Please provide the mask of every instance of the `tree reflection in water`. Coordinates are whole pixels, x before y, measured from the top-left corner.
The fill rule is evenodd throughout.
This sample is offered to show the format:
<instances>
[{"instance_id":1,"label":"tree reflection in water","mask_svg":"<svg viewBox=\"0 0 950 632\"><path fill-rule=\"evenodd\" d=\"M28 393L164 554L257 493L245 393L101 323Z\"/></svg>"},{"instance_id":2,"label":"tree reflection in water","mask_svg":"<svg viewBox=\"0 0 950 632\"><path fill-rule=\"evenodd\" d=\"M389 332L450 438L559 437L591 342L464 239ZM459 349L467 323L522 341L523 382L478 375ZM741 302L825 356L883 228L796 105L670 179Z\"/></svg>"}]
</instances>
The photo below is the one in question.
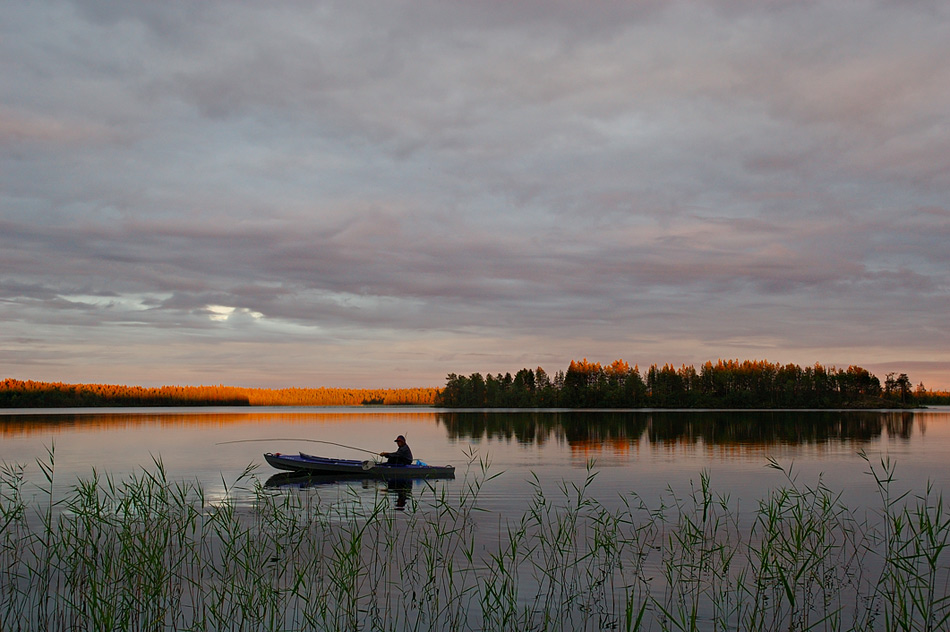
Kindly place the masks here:
<instances>
[{"instance_id":1,"label":"tree reflection in water","mask_svg":"<svg viewBox=\"0 0 950 632\"><path fill-rule=\"evenodd\" d=\"M500 412L496 411L471 411L467 412L439 412L438 419L453 440L472 440L484 438L516 441L520 443L542 445L554 439L563 439L573 446L610 443L638 443L645 437L652 443L674 444L703 442L708 445L790 445L821 444L838 441L865 442L880 438L885 431L891 438L910 439L916 415L908 411L889 412L869 411L651 411L611 412L567 411L561 412L539 411Z\"/></svg>"}]
</instances>

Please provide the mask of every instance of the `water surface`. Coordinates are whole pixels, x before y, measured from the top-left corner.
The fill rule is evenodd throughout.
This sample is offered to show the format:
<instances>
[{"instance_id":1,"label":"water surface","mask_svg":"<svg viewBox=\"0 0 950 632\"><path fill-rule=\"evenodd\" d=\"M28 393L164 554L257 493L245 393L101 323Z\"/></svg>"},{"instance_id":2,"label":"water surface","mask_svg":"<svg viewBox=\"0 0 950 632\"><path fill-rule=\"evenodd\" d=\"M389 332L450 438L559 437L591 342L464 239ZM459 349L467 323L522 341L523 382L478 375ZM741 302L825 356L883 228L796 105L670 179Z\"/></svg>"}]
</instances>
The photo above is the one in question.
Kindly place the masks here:
<instances>
[{"instance_id":1,"label":"water surface","mask_svg":"<svg viewBox=\"0 0 950 632\"><path fill-rule=\"evenodd\" d=\"M555 489L561 482L580 483L596 472L591 490L603 503L633 492L649 502L671 492L687 493L705 471L715 491L740 505L754 502L776 487L787 484L788 473L806 485L820 480L852 504L873 506L878 489L867 469L889 459L896 469L899 487L921 491L929 482L942 491L950 480L950 409L893 412L881 411L455 411L425 408L150 408L134 409L0 410L0 462L25 465L28 481L42 481L36 460L49 461L52 450L58 490L65 491L81 476L110 475L119 479L161 460L171 479L199 481L212 495L234 481L250 465L262 482L275 472L261 458L264 451L300 451L334 457L367 459L375 452L391 450L396 434L405 434L416 457L433 464L454 464L460 477L446 486L461 485L468 467L497 474L481 495L484 508L503 513L517 512L534 490L529 480ZM363 486L368 494L378 493L372 486ZM777 462L785 472L768 467Z\"/></svg>"},{"instance_id":2,"label":"water surface","mask_svg":"<svg viewBox=\"0 0 950 632\"><path fill-rule=\"evenodd\" d=\"M669 617L693 616L702 629L805 629L828 616L839 629L896 629L896 624L879 616L913 591L939 620L946 614L947 565L941 554L901 558L910 569L886 567L888 525L900 510L882 514L881 488L867 471L896 475L890 491L913 506L928 487L947 491L950 456L950 411L459 411L399 408L303 409L178 409L0 411L0 454L6 483L19 463L25 473L24 498L35 508L47 507L41 463L55 463L54 496L67 498L77 479L122 480L162 464L168 479L201 483L200 511L184 513L202 528L175 526L172 539L201 532L200 542L162 549L161 556L197 550L197 556L178 558L188 592L165 592L158 617L175 628L247 629L242 595L258 595L285 586L269 613L278 629L553 629L617 630L633 611L644 614L644 629L679 629ZM99 547L39 546L43 542L5 531L6 580L17 585L6 613L30 612L34 623L65 618L56 604L88 602L82 588L90 584L124 604L130 578L121 564L93 582L88 578L104 567ZM396 434L405 435L418 459L457 466L457 479L394 485L375 480L269 486L276 472L263 463L264 451L295 452L365 459L392 446ZM168 506L138 514L140 505L122 504L100 484L91 509L79 502L60 504L56 533L93 534L106 527L106 543L153 543L150 519L161 530ZM68 575L76 559L87 561L70 600L48 600L33 574L56 568L55 582ZM220 587L241 589L220 603L222 618L203 620ZM36 531L44 513L28 511L17 527ZM696 502L694 493L707 479L717 503ZM924 514L901 514L945 519L930 494ZM840 495L846 511L817 492L820 484ZM258 583L245 592L245 577L231 586L232 569ZM120 538L110 520L131 515ZM931 539L914 537L899 550L932 544ZM785 569L795 584L780 583L774 569ZM232 508L240 525L218 533L229 522ZM383 616L379 627L367 618L371 612ZM772 494L793 485L796 494ZM129 539L138 528L149 536ZM510 613L519 623L500 621Z\"/></svg>"}]
</instances>

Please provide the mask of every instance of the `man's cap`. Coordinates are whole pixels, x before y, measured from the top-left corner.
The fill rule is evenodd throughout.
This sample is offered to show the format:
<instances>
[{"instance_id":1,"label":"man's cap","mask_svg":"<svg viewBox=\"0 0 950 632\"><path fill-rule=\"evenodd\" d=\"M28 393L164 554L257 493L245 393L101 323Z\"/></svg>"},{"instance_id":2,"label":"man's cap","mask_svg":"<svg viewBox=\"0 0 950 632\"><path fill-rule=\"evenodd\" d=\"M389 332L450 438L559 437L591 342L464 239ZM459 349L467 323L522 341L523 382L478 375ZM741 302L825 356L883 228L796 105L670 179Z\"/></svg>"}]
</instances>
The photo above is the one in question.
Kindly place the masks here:
<instances>
[{"instance_id":1,"label":"man's cap","mask_svg":"<svg viewBox=\"0 0 950 632\"><path fill-rule=\"evenodd\" d=\"M405 441L405 437L402 435L398 435L394 441L395 442L401 441L399 440Z\"/></svg>"}]
</instances>

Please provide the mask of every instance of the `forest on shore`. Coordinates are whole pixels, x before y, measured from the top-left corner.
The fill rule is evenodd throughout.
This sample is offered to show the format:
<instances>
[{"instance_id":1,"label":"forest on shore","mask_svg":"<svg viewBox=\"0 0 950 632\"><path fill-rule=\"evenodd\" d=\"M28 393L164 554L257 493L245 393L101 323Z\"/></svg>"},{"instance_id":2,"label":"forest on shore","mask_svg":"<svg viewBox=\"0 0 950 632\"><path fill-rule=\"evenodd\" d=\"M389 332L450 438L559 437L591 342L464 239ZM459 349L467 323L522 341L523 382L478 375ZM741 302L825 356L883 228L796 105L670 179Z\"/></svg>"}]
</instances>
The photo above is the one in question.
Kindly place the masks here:
<instances>
[{"instance_id":1,"label":"forest on shore","mask_svg":"<svg viewBox=\"0 0 950 632\"><path fill-rule=\"evenodd\" d=\"M914 387L906 374L889 373L883 381L858 365L840 369L819 365L802 367L794 364L781 365L763 361L720 360L703 364L698 370L693 366L654 365L643 372L622 360L606 365L585 360L571 362L567 370L550 375L541 366L534 370L523 368L514 375L449 374L437 401L438 405L451 408L690 408L900 408L931 404L950 404L950 393L928 391L922 383Z\"/></svg>"},{"instance_id":2,"label":"forest on shore","mask_svg":"<svg viewBox=\"0 0 950 632\"><path fill-rule=\"evenodd\" d=\"M369 389L326 388L297 388L271 389L222 386L172 386L150 387L97 384L71 384L5 379L0 382L0 408L59 407L146 406L348 406L371 405L434 405L439 388Z\"/></svg>"},{"instance_id":3,"label":"forest on shore","mask_svg":"<svg viewBox=\"0 0 950 632\"><path fill-rule=\"evenodd\" d=\"M272 389L225 386L172 386L150 387L98 384L73 384L6 379L0 380L0 408L72 407L225 406L332 406L409 405L454 408L708 408L712 409L851 408L906 408L925 405L950 405L950 392L929 390L921 383L914 386L906 374L888 373L883 381L858 365L841 369L816 365L803 367L793 364L780 365L764 361L719 360L699 366L653 365L644 371L621 360L605 365L585 359L571 362L567 369L550 375L542 368L522 369L515 373L448 375L443 389L434 387L391 389L299 388Z\"/></svg>"}]
</instances>

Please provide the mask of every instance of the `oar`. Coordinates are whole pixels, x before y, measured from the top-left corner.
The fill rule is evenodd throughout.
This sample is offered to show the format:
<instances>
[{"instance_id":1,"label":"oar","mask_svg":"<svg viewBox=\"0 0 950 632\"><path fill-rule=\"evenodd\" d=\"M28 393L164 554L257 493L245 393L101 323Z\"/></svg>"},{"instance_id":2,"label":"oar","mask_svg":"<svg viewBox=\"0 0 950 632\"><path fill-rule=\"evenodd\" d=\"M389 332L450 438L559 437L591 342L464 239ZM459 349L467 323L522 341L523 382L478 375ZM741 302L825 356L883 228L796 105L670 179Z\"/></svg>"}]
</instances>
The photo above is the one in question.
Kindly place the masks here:
<instances>
[{"instance_id":1,"label":"oar","mask_svg":"<svg viewBox=\"0 0 950 632\"><path fill-rule=\"evenodd\" d=\"M298 441L309 442L332 445L345 448L369 453L378 457L379 453L361 448L328 441L299 438L263 438L261 439L257 439L235 440L215 443L215 445L233 444L238 443L253 442L276 441Z\"/></svg>"}]
</instances>

